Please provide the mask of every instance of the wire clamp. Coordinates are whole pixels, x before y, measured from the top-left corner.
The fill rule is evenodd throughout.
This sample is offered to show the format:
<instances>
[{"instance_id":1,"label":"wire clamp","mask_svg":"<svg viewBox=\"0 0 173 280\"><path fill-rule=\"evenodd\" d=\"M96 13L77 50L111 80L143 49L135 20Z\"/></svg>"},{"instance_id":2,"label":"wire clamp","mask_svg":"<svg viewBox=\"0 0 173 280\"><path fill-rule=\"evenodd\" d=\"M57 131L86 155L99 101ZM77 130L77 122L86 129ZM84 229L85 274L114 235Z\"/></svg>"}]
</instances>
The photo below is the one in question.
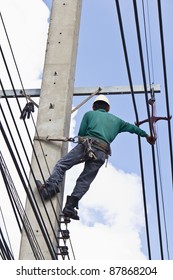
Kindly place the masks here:
<instances>
[{"instance_id":1,"label":"wire clamp","mask_svg":"<svg viewBox=\"0 0 173 280\"><path fill-rule=\"evenodd\" d=\"M154 139L156 140L157 138L156 126L156 122L160 120L167 120L167 121L171 119L172 117L173 116L165 117L156 117L156 110L155 99L154 97L150 97L152 98L148 100L149 106L150 104L152 108L151 117L148 119L146 119L142 121L134 123L138 126L139 126L144 123L146 122L150 122L151 123L151 127L153 134Z\"/></svg>"}]
</instances>

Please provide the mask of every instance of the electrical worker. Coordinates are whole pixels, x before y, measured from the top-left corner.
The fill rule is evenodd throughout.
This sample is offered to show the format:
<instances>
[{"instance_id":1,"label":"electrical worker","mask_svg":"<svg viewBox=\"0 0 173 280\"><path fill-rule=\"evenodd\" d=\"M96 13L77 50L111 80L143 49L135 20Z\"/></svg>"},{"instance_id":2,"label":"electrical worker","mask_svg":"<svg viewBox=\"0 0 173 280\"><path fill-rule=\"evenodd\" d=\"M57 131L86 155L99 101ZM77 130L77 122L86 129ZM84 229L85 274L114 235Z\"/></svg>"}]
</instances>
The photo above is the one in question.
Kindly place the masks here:
<instances>
[{"instance_id":1,"label":"electrical worker","mask_svg":"<svg viewBox=\"0 0 173 280\"><path fill-rule=\"evenodd\" d=\"M43 198L46 199L53 196L60 191L59 186L63 179L66 171L75 165L84 162L84 169L76 181L76 184L70 196L67 196L67 200L63 212L64 216L77 220L79 220L79 218L77 210L79 201L88 190L92 182L96 176L100 168L111 153L110 145L111 143L119 133L124 132L134 133L142 137L145 137L148 142L152 145L155 143L155 139L147 134L145 131L134 125L124 121L113 114L109 113L110 107L109 99L103 95L98 95L93 104L93 110L84 114L78 133L78 144L62 158L57 162L51 175L43 185L38 179L37 182L37 186Z\"/></svg>"}]
</instances>

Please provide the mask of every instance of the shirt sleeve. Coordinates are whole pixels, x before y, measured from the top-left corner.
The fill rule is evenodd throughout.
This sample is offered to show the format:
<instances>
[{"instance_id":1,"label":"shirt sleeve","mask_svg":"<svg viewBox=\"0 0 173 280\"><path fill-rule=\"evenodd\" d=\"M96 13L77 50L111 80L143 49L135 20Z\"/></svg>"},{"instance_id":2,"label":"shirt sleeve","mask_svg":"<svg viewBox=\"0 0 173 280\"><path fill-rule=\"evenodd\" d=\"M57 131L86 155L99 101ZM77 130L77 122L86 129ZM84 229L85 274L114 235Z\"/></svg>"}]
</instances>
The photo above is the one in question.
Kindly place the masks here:
<instances>
[{"instance_id":1,"label":"shirt sleeve","mask_svg":"<svg viewBox=\"0 0 173 280\"><path fill-rule=\"evenodd\" d=\"M143 130L136 126L127 122L124 122L122 119L120 127L120 133L123 132L128 132L133 134L134 133L142 137L146 137L147 135L147 133Z\"/></svg>"}]
</instances>

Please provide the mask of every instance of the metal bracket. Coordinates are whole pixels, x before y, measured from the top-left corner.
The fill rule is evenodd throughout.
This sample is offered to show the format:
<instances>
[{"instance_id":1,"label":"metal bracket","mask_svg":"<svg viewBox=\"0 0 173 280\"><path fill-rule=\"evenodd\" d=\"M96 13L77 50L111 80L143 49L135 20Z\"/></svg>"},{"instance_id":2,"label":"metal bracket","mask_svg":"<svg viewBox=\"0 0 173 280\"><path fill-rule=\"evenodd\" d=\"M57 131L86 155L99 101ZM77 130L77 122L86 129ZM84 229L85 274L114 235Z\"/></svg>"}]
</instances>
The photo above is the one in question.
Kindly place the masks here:
<instances>
[{"instance_id":1,"label":"metal bracket","mask_svg":"<svg viewBox=\"0 0 173 280\"><path fill-rule=\"evenodd\" d=\"M150 104L152 108L151 115L150 119L146 119L137 123L134 123L138 126L139 126L144 123L147 122L151 122L151 126L153 134L155 140L157 139L156 124L157 121L162 120L169 120L173 117L172 116L168 117L156 117L156 110L155 99L153 96L150 100L149 98L148 104L149 102L149 106Z\"/></svg>"},{"instance_id":2,"label":"metal bracket","mask_svg":"<svg viewBox=\"0 0 173 280\"><path fill-rule=\"evenodd\" d=\"M54 138L49 136L44 137L42 136L36 136L35 135L34 140L41 141L49 142L52 141L61 141L66 142L70 141L71 142L75 142L75 138L69 137L71 138L65 137L58 137Z\"/></svg>"}]
</instances>

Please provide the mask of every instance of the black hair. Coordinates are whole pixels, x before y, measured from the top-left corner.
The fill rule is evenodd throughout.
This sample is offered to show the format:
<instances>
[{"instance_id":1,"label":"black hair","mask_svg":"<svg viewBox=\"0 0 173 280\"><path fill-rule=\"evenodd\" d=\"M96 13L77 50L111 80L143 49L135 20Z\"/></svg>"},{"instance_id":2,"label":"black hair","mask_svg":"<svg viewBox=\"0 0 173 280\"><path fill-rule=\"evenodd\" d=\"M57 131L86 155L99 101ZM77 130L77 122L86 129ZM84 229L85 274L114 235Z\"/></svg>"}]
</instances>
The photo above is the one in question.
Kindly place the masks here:
<instances>
[{"instance_id":1,"label":"black hair","mask_svg":"<svg viewBox=\"0 0 173 280\"><path fill-rule=\"evenodd\" d=\"M98 101L94 102L93 106L94 110L103 109L107 111L109 107L109 106L106 102L102 101Z\"/></svg>"}]
</instances>

